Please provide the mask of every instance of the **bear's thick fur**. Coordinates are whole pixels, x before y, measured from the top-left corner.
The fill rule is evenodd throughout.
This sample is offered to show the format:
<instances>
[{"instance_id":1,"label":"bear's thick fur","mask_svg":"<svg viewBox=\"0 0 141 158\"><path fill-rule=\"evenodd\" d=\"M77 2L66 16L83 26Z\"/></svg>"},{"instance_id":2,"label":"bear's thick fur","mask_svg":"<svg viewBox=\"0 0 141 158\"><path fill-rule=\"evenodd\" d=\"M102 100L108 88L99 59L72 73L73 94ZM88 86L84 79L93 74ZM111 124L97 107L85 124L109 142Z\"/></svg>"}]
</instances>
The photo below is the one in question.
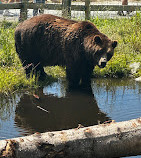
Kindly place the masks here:
<instances>
[{"instance_id":1,"label":"bear's thick fur","mask_svg":"<svg viewBox=\"0 0 141 158\"><path fill-rule=\"evenodd\" d=\"M36 69L36 73L39 72L41 78L45 78L45 73L43 67L46 66L52 66L57 65L66 66L66 72L68 81L70 86L76 86L80 84L85 85L90 84L91 75L95 66L97 65L102 68L106 66L107 61L109 61L113 55L114 49L117 45L117 42L110 40L107 36L103 34L97 29L95 25L87 21L77 21L66 19L52 15L46 14L42 14L44 15L37 16L23 22L18 25L15 31L15 42L16 50L24 66L30 64L34 65L34 69ZM26 69L26 74L28 75L32 68L30 67Z\"/></svg>"}]
</instances>

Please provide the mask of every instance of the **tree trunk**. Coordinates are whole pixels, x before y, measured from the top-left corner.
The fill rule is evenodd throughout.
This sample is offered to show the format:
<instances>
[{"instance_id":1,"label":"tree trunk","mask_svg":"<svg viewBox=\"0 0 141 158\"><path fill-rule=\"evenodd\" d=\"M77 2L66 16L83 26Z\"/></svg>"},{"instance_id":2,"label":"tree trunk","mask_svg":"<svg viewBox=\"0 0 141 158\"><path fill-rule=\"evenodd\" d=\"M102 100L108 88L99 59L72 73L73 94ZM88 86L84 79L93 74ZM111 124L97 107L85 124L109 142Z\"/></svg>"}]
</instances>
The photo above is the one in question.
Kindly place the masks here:
<instances>
[{"instance_id":1,"label":"tree trunk","mask_svg":"<svg viewBox=\"0 0 141 158\"><path fill-rule=\"evenodd\" d=\"M102 124L94 126L60 131L43 133L36 133L30 136L23 137L6 140L0 140L0 157L15 158L13 157L20 158L59 158L80 158L78 157L85 158L102 158L119 157L135 155L141 155L141 118L117 123L114 122L106 124Z\"/></svg>"}]
</instances>

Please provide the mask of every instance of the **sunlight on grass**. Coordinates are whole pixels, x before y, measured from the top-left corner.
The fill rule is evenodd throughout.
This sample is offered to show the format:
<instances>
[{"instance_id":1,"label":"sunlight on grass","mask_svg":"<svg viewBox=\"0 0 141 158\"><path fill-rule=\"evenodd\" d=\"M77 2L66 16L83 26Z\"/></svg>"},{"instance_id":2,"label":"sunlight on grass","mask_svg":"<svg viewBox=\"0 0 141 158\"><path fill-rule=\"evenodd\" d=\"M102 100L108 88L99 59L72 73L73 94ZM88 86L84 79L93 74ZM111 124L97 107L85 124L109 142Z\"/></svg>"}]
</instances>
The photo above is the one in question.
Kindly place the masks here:
<instances>
[{"instance_id":1,"label":"sunlight on grass","mask_svg":"<svg viewBox=\"0 0 141 158\"><path fill-rule=\"evenodd\" d=\"M95 18L91 20L98 28L101 32L105 34L110 38L118 41L118 46L115 50L115 53L112 59L108 62L107 66L103 69L95 68L94 73L94 77L127 77L130 75L130 71L129 64L135 62L141 62L141 13L136 13L136 15L132 17L128 18L112 19L103 19ZM5 21L0 22L0 93L8 94L20 89L27 88L32 88L32 87L36 88L39 86L36 81L35 76L28 79L26 78L24 70L18 57L15 50L14 41L14 33L17 23L13 23ZM56 66L54 67L46 67L45 70L48 75L54 78L65 77L65 68L60 67ZM135 75L136 77L141 76L141 67Z\"/></svg>"},{"instance_id":2,"label":"sunlight on grass","mask_svg":"<svg viewBox=\"0 0 141 158\"><path fill-rule=\"evenodd\" d=\"M30 88L28 87L32 88L35 84L35 79L33 78L27 80L22 67L19 69L18 69L15 67L2 67L4 68L0 68L0 93L4 93L8 94L9 92L25 88Z\"/></svg>"},{"instance_id":3,"label":"sunlight on grass","mask_svg":"<svg viewBox=\"0 0 141 158\"><path fill-rule=\"evenodd\" d=\"M121 19L100 19L96 18L91 20L92 22L96 24L100 31L104 33L109 37L114 40L116 40L118 41L118 45L116 49L115 48L115 53L112 59L108 62L107 66L103 69L99 69L98 66L94 71L95 76L105 77L109 76L110 77L128 77L130 74L130 70L129 65L134 62L141 62L141 15L140 13L136 13L136 14L134 17ZM140 69L139 72L135 75L137 76L141 76Z\"/></svg>"},{"instance_id":4,"label":"sunlight on grass","mask_svg":"<svg viewBox=\"0 0 141 158\"><path fill-rule=\"evenodd\" d=\"M0 93L8 94L20 89L25 88L30 88L35 86L36 87L35 77L29 78L31 79L26 79L25 73L20 61L16 53L14 43L14 32L16 24L4 21L1 23L0 24Z\"/></svg>"}]
</instances>

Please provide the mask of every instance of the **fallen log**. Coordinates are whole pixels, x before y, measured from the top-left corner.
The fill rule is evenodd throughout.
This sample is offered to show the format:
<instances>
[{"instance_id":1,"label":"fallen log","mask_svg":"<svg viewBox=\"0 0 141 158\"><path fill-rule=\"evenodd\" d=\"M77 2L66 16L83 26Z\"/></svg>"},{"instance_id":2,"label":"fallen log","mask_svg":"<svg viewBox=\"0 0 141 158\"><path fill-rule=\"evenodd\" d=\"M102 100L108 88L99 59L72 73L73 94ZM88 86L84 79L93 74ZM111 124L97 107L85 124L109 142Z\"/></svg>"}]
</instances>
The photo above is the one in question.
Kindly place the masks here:
<instances>
[{"instance_id":1,"label":"fallen log","mask_svg":"<svg viewBox=\"0 0 141 158\"><path fill-rule=\"evenodd\" d=\"M87 127L53 132L40 133L36 133L32 135L23 137L15 138L7 140L0 140L0 157L23 158L39 158L43 157L50 158L79 158L77 157L86 158L108 158L129 156L136 155L141 155L141 118L117 123L114 122L106 124L102 124L94 126Z\"/></svg>"}]
</instances>

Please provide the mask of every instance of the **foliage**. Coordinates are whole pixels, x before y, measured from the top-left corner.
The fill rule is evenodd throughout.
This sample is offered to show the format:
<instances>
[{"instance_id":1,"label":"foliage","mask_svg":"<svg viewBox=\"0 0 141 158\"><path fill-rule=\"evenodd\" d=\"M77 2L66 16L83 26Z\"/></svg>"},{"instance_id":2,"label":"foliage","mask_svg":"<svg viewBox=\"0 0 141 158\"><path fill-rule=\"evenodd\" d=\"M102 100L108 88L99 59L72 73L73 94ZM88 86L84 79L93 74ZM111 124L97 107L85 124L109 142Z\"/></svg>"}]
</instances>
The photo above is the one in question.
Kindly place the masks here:
<instances>
[{"instance_id":1,"label":"foliage","mask_svg":"<svg viewBox=\"0 0 141 158\"><path fill-rule=\"evenodd\" d=\"M141 13L139 13L137 12L135 16L129 18L107 19L103 19L95 18L90 20L98 27L100 31L104 33L109 37L114 40L117 40L118 42L118 46L115 50L115 53L113 58L109 62L107 66L103 69L96 68L94 71L95 76L99 76L120 77L128 77L130 74L130 70L129 65L134 62L141 62ZM138 74L135 75L137 76L141 75L141 71L140 69Z\"/></svg>"},{"instance_id":2,"label":"foliage","mask_svg":"<svg viewBox=\"0 0 141 158\"><path fill-rule=\"evenodd\" d=\"M35 87L35 83L34 82L35 78L34 77L29 79L30 80L27 80L22 67L19 68L15 67L1 67L0 70L0 93L4 93L6 94L11 93L11 91L19 90L23 88L28 88Z\"/></svg>"},{"instance_id":3,"label":"foliage","mask_svg":"<svg viewBox=\"0 0 141 158\"><path fill-rule=\"evenodd\" d=\"M61 78L59 77L63 78L66 76L65 72L65 68L57 66L49 66L51 67L46 67L46 69L45 70L48 75L50 75L55 78Z\"/></svg>"},{"instance_id":4,"label":"foliage","mask_svg":"<svg viewBox=\"0 0 141 158\"><path fill-rule=\"evenodd\" d=\"M8 94L8 93L24 87L28 88L28 87L30 88L34 86L34 87L36 86L36 82L35 77L31 77L31 78L27 80L23 69L19 59L15 51L14 40L14 34L15 26L18 24L5 21L4 21L0 23L0 93Z\"/></svg>"}]
</instances>

